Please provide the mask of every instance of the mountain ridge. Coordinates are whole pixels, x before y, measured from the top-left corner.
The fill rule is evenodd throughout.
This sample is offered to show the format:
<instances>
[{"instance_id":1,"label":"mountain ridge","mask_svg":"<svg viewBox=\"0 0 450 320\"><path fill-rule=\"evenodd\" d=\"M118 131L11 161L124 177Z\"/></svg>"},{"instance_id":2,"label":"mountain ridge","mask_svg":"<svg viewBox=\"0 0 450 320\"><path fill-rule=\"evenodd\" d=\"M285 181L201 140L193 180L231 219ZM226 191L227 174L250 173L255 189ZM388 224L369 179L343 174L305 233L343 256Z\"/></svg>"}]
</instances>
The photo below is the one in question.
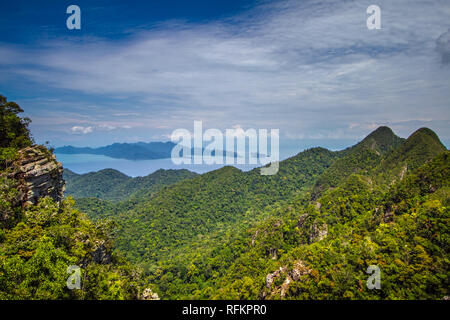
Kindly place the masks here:
<instances>
[{"instance_id":1,"label":"mountain ridge","mask_svg":"<svg viewBox=\"0 0 450 320\"><path fill-rule=\"evenodd\" d=\"M391 150L387 149L384 155L378 154L368 145L352 150L357 156L348 159L357 159L365 151L374 159L372 171L367 165L357 166L368 170L346 170L334 187L327 188L316 198L310 196L308 192L290 197L262 209L252 210L249 216L229 226L228 231L203 233L201 239L193 231L194 242L170 250L174 251L169 257L161 257L157 266L148 268L156 290L162 297L181 299L367 299L410 299L414 297L440 299L449 294L446 279L449 271L446 263L450 248L445 240L448 230L450 196L448 168L450 163L449 151L432 145L424 157L415 158L416 153L406 154L405 158L422 162L420 167L407 170L400 178L376 180L377 174L384 169L379 160L387 158L393 153L405 150L406 141ZM366 271L369 265L378 265L382 270L385 283L390 284L383 290L367 290L364 285L367 278ZM423 129L407 142L417 146L426 148L422 139ZM139 222L139 215L133 215L134 223L142 230L148 230L147 225ZM135 243L125 247L129 254L139 238L135 236L127 240ZM143 253L143 248L153 248L151 242L137 249ZM178 230L170 224L164 231ZM395 167L401 167L403 163L401 158ZM254 222L249 222L250 216L257 218ZM420 279L421 286L417 286L416 279ZM132 212L139 211L137 206ZM417 273L420 278L414 278Z\"/></svg>"},{"instance_id":2,"label":"mountain ridge","mask_svg":"<svg viewBox=\"0 0 450 320\"><path fill-rule=\"evenodd\" d=\"M355 145L349 148L340 151L345 154L349 150L357 148L369 148L381 154L383 154L395 148L406 140L397 136L392 130L392 129L386 126L381 126L376 129L370 133L361 141Z\"/></svg>"},{"instance_id":3,"label":"mountain ridge","mask_svg":"<svg viewBox=\"0 0 450 320\"><path fill-rule=\"evenodd\" d=\"M351 176L357 174L367 177L363 179L378 186L388 188L390 181L385 180L376 181L376 174L382 160L409 141L393 136L388 142L380 143L383 135L394 135L389 128L381 128L351 148L335 152L319 147L306 150L281 162L278 174L271 176L260 176L259 167L248 172L243 172L233 167L224 167L165 187L153 196L137 202L126 201L127 214L119 214L123 220L121 235L133 234L132 239L126 237L118 239L118 246L123 249L133 243L138 247L154 248L155 250L143 256L133 257L131 248L126 250L131 260L156 259L158 251L164 252L163 248L169 243L174 244L188 240L188 235L192 233L204 234L214 231L218 222L231 225L243 219L258 220L259 213L267 207L312 190L311 200L321 197L327 190L331 190L347 180ZM330 171L339 173L333 179L331 185L321 184L324 188L318 193L314 193L318 181L327 180L330 175ZM144 234L136 234L132 221L139 221ZM176 226L178 221L184 221L182 228ZM89 214L89 207L83 207ZM251 219L247 214L255 214ZM427 159L419 158L423 163ZM349 180L349 185L355 183ZM160 239L154 243L153 239Z\"/></svg>"},{"instance_id":4,"label":"mountain ridge","mask_svg":"<svg viewBox=\"0 0 450 320\"><path fill-rule=\"evenodd\" d=\"M104 169L96 172L92 172L84 174L76 174L68 169L64 169L63 176L66 182L66 194L78 198L84 198L91 197L105 200L118 201L134 196L142 196L151 194L158 191L165 186L175 183L181 180L195 177L197 174L186 169L168 170L160 169L144 177L130 177L114 169Z\"/></svg>"}]
</instances>

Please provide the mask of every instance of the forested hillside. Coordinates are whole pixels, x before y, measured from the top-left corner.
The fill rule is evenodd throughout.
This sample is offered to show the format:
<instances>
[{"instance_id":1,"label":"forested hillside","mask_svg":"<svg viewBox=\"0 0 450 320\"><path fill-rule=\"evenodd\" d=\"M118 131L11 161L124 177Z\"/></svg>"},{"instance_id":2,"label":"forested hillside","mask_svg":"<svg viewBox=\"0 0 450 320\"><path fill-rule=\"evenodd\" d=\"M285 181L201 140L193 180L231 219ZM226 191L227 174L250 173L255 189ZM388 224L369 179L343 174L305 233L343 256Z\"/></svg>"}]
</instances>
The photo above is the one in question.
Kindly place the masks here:
<instances>
[{"instance_id":1,"label":"forested hillside","mask_svg":"<svg viewBox=\"0 0 450 320\"><path fill-rule=\"evenodd\" d=\"M87 216L75 209L73 200L61 200L54 196L63 190L52 190L61 185L59 181L51 182L60 178L54 174L59 167L50 151L43 146L34 146L28 129L29 119L24 119L19 115L24 111L17 105L0 95L0 299L140 299L146 285L145 277L141 270L131 265L113 251L113 235L115 228L111 221L92 223ZM68 269L70 265L79 267L83 285L78 290L70 290L67 285ZM33 158L33 154L43 154L44 158ZM22 170L27 167L26 175ZM30 193L34 198L29 198Z\"/></svg>"},{"instance_id":2,"label":"forested hillside","mask_svg":"<svg viewBox=\"0 0 450 320\"><path fill-rule=\"evenodd\" d=\"M311 202L308 193L258 213L263 219L255 225L248 228L235 228L213 246L214 241L197 243L194 250L179 252L177 256L161 262L152 275L152 282L156 285L155 289L165 298L277 299L441 299L449 294L449 228L450 218L448 207L450 200L450 153L442 150L438 139L432 144L422 145L413 146L402 158L414 158L417 149L429 151L420 154L439 153L434 158L425 160L423 165L400 176L392 177L393 183L385 181L389 186L379 184L368 175L352 173L342 179L337 187L325 191L321 197ZM366 286L367 275L366 270L369 265L377 265L382 272L381 290L369 290ZM406 141L405 146L414 143L417 135L427 134L428 130L419 130ZM381 162L374 171L381 170L385 162Z\"/></svg>"},{"instance_id":3,"label":"forested hillside","mask_svg":"<svg viewBox=\"0 0 450 320\"><path fill-rule=\"evenodd\" d=\"M314 186L313 195L315 197L319 196L322 192L330 188L336 187L344 178L353 173L359 173L366 174L374 170L387 153L391 152L401 145L404 140L394 134L390 128L386 127L380 127L370 134L359 143L354 146L338 152L339 158L328 168L324 174L319 177Z\"/></svg>"},{"instance_id":4,"label":"forested hillside","mask_svg":"<svg viewBox=\"0 0 450 320\"><path fill-rule=\"evenodd\" d=\"M339 152L333 152L319 148L308 150L280 163L280 173L271 177L259 175L258 169L246 173L231 167L226 167L168 187L151 197L126 201L114 206L107 202L96 202L94 211L84 202L85 208L93 218L109 216L119 223L117 247L130 260L143 266L150 277L153 289L164 298L177 299L183 298L258 299L290 298L301 299L388 299L441 298L448 294L448 251L449 153L430 129L419 129L406 140L398 137L388 128L381 127L355 146ZM383 290L368 290L365 283L368 276L365 271L369 265L378 265L383 273Z\"/></svg>"},{"instance_id":5,"label":"forested hillside","mask_svg":"<svg viewBox=\"0 0 450 320\"><path fill-rule=\"evenodd\" d=\"M165 186L175 183L184 179L195 177L197 174L184 169L178 170L165 170L161 169L151 174L144 177L139 177L133 178L113 169L106 169L99 171L80 175L76 174L68 169L64 169L64 179L66 182L66 195L76 198L83 198L90 197L114 201L123 200L132 197L138 197L149 196L158 191Z\"/></svg>"},{"instance_id":6,"label":"forested hillside","mask_svg":"<svg viewBox=\"0 0 450 320\"><path fill-rule=\"evenodd\" d=\"M243 172L233 167L225 167L164 188L158 193L152 196L139 199L132 199L117 206L122 209L116 216L120 229L117 244L118 248L132 261L141 262L148 266L157 262L161 256L173 254L173 250L201 238L207 238L217 232L224 232L227 228L249 221L260 219L258 211L275 202L284 200L301 193L331 164L335 154L325 149L317 148L308 150L282 162L279 173L273 176L261 176L258 168L249 172ZM101 210L84 206L88 214L95 218L93 213ZM109 213L102 211L101 216ZM103 203L102 208L109 206Z\"/></svg>"}]
</instances>

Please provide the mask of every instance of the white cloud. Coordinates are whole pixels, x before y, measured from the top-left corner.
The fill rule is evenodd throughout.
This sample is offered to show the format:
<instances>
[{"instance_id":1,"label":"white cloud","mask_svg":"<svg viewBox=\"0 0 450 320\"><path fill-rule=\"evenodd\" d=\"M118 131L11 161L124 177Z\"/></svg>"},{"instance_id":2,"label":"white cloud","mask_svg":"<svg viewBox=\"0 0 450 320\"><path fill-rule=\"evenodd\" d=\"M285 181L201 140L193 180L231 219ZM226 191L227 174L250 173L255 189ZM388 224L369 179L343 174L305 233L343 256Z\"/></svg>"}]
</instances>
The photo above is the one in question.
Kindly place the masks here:
<instances>
[{"instance_id":1,"label":"white cloud","mask_svg":"<svg viewBox=\"0 0 450 320\"><path fill-rule=\"evenodd\" d=\"M74 133L79 133L86 134L91 133L95 130L96 131L111 131L121 129L130 129L133 127L130 125L122 125L116 124L118 125L104 124L93 124L95 125L87 126L74 126L70 129Z\"/></svg>"},{"instance_id":2,"label":"white cloud","mask_svg":"<svg viewBox=\"0 0 450 320\"><path fill-rule=\"evenodd\" d=\"M88 134L93 132L93 128L89 126L90 127L77 126L73 126L71 129L71 130L73 133L77 133Z\"/></svg>"}]
</instances>

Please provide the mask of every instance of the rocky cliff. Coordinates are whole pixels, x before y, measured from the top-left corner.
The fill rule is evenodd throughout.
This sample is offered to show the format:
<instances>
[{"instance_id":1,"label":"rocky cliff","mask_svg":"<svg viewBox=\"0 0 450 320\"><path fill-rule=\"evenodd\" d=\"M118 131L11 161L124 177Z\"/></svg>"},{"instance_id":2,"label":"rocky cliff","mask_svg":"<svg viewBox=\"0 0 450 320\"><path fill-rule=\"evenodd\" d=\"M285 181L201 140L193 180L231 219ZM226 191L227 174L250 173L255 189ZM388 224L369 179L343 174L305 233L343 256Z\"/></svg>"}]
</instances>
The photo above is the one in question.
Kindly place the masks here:
<instances>
[{"instance_id":1,"label":"rocky cliff","mask_svg":"<svg viewBox=\"0 0 450 320\"><path fill-rule=\"evenodd\" d=\"M61 201L64 195L65 183L62 176L63 172L62 164L57 161L55 156L49 150L43 146L32 146L19 151L18 156L12 166L12 176L19 184L18 188L19 192L19 200L22 206L28 206L32 204L36 204L39 199L48 196L57 202Z\"/></svg>"}]
</instances>

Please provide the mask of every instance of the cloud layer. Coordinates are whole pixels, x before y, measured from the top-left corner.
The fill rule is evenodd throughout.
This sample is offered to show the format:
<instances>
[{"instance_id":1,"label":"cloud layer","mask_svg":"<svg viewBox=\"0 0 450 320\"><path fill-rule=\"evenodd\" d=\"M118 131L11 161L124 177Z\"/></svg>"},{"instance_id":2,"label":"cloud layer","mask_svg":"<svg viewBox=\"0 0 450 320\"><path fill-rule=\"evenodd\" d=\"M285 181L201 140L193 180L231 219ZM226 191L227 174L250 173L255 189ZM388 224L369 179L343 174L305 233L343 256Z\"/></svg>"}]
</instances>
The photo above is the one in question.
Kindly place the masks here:
<instances>
[{"instance_id":1,"label":"cloud layer","mask_svg":"<svg viewBox=\"0 0 450 320\"><path fill-rule=\"evenodd\" d=\"M450 5L449 1L377 1L381 8L382 29L369 31L366 26L368 1L311 1L267 2L235 17L201 24L167 22L147 30L138 29L130 38L118 40L104 39L74 40L67 38L31 47L0 45L0 69L7 79L26 80L32 86L38 85L57 92L52 98L58 101L35 102L36 108L30 112L41 135L51 126L56 132L92 134L103 131L127 131L121 135L109 135L109 139L131 139L130 134L141 140L166 136L176 128L192 128L193 120L203 120L206 126L222 129L238 125L244 128L279 128L281 137L314 138L348 138L361 137L378 125L389 124L403 135L408 135L418 125L427 125L450 140L450 61L449 38ZM3 76L0 85L10 87ZM26 109L29 103L25 101L21 104Z\"/></svg>"}]
</instances>

